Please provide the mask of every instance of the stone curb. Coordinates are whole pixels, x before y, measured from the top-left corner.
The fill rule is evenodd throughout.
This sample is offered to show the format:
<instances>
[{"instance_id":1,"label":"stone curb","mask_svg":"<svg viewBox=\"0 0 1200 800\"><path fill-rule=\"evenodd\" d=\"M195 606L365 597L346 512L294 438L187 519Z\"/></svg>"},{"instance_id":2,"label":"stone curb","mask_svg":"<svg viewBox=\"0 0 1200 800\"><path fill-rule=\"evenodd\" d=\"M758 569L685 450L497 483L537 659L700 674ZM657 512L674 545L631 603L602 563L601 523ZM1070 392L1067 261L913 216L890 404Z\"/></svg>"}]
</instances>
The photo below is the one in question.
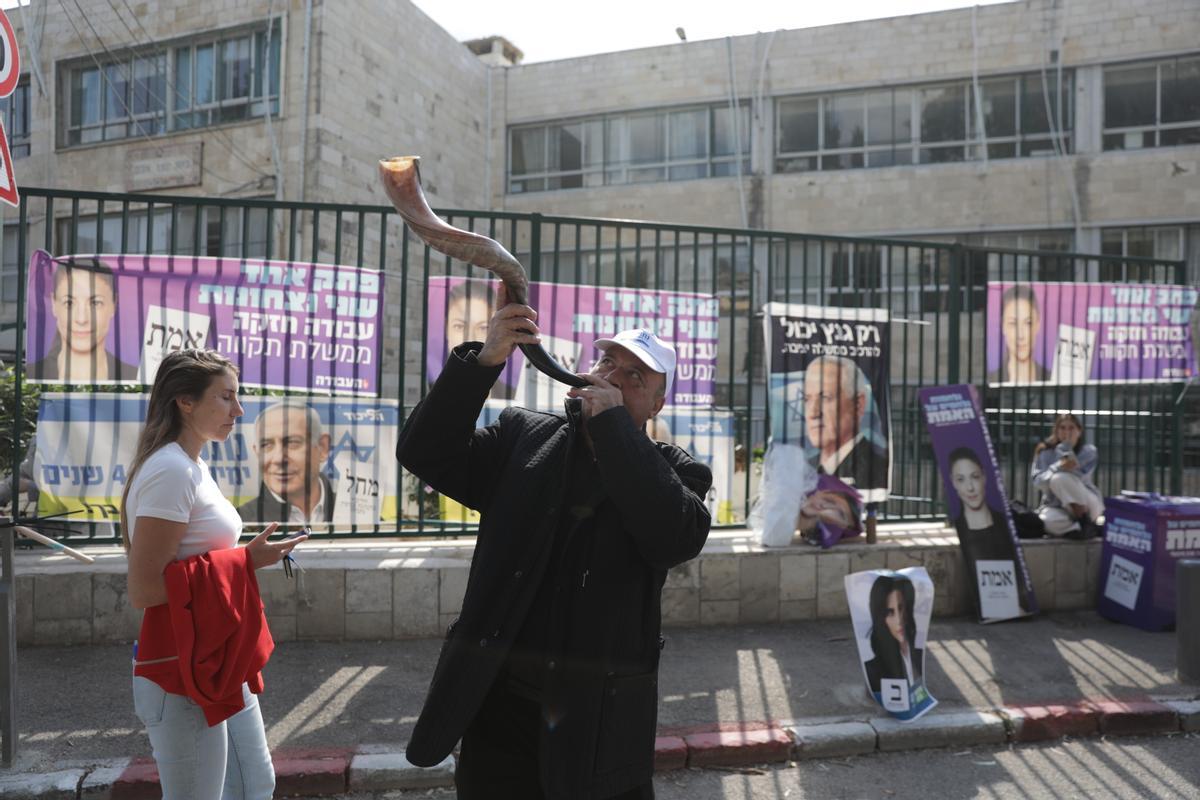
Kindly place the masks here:
<instances>
[{"instance_id":1,"label":"stone curb","mask_svg":"<svg viewBox=\"0 0 1200 800\"><path fill-rule=\"evenodd\" d=\"M1200 731L1200 700L1161 698L1154 700L1114 701L1083 701L1067 704L1013 706L987 711L972 710L931 713L908 724L889 718L787 723L728 723L664 732L655 740L655 770L735 766L809 759L834 758L913 749L1047 741L1066 737L1146 735ZM277 777L277 796L341 795L348 792L427 788L453 785L455 760L452 755L431 768L418 768L407 761L402 744L369 744L351 748L305 748L280 750L273 754ZM159 797L158 774L150 758L110 760L48 773L0 774L0 798L7 800L80 800L138 800Z\"/></svg>"}]
</instances>

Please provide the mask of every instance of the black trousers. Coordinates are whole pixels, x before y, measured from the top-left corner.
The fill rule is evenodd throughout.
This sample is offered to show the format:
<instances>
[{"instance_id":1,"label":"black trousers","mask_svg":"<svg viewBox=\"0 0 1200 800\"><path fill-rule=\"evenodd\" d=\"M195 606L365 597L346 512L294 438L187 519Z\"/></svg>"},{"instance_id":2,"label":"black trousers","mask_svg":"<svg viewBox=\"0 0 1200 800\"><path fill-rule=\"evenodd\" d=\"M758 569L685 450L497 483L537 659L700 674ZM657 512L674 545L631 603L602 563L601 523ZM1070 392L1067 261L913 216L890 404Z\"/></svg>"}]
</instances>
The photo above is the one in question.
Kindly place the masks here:
<instances>
[{"instance_id":1,"label":"black trousers","mask_svg":"<svg viewBox=\"0 0 1200 800\"><path fill-rule=\"evenodd\" d=\"M455 773L455 784L459 800L546 800L539 779L539 737L541 712L539 704L510 690L503 672L493 686L480 710L464 734ZM615 796L612 800L654 800L653 784L648 783Z\"/></svg>"}]
</instances>

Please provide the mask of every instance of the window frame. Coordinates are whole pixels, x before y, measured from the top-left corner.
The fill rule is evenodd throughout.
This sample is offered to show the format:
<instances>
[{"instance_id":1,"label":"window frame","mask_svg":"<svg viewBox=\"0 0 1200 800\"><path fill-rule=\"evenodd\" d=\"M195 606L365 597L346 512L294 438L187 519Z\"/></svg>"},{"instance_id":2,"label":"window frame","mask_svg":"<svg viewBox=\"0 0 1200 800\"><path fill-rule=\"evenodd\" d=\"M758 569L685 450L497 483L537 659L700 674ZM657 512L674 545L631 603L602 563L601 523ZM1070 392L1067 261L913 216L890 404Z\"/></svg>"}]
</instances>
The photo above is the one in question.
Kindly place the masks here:
<instances>
[{"instance_id":1,"label":"window frame","mask_svg":"<svg viewBox=\"0 0 1200 800\"><path fill-rule=\"evenodd\" d=\"M282 66L286 53L284 17L274 20L269 57L273 57L270 86L265 80L265 71L260 68L260 50L265 51L266 22L151 42L141 48L129 47L98 60L87 57L66 59L57 63L59 98L56 104L58 149L67 149L141 138L152 138L260 120L269 112L276 120L282 117L282 99L286 90ZM179 86L179 52L186 49L192 54L191 65L197 49L209 46L219 55L227 44L241 39L249 40L248 95L231 98L223 97L196 107L191 82L185 90ZM133 91L144 83L136 79L138 62L159 61L161 65L151 79L156 80L161 73L161 91L148 90L154 105L152 112L133 113ZM115 67L120 73L125 96L124 117L109 119L107 110L112 88L106 72ZM83 102L77 102L78 93L83 90L83 76L96 75L98 118L92 122L84 122ZM235 119L220 119L221 110L246 107L246 114ZM221 72L221 58L213 57L213 91L221 91L217 80ZM124 135L105 136L105 127L114 125L126 125ZM180 124L184 120L201 113L208 115L204 124ZM99 130L99 136L85 141L86 131ZM186 96L189 105L176 107L181 96Z\"/></svg>"},{"instance_id":2,"label":"window frame","mask_svg":"<svg viewBox=\"0 0 1200 800\"><path fill-rule=\"evenodd\" d=\"M941 163L958 163L981 160L975 104L975 88L970 78L952 81L871 87L840 91L779 96L775 98L775 150L773 158L773 171L780 174L803 172L880 168L892 166L924 166ZM990 159L1043 157L1043 152L1023 154L1023 145L1049 140L1053 152L1055 138L1059 139L1066 153L1071 153L1075 134L1074 70L1063 70L1059 116L1071 123L1055 132L1027 132L1023 130L1023 91L1027 80L1043 81L1040 72L1009 73L980 78L980 85L1011 80L1013 88L1014 134L985 137ZM922 92L946 88L958 90L963 96L963 139L925 140L922 135ZM864 145L832 148L826 147L826 109L830 99L848 96L859 97ZM814 102L817 106L817 150L781 150L784 137L784 106L788 103ZM892 93L892 143L872 144L869 96L884 91ZM897 113L896 95L907 92L909 132L906 140L899 139L894 127ZM957 159L933 161L927 157L932 151L956 151ZM847 156L858 157L858 162L847 166L826 164ZM872 154L890 153L890 163L872 164ZM1057 72L1047 76L1047 88L1054 92L1058 82ZM993 147L1012 147L1012 154L992 153Z\"/></svg>"},{"instance_id":3,"label":"window frame","mask_svg":"<svg viewBox=\"0 0 1200 800\"><path fill-rule=\"evenodd\" d=\"M1200 61L1200 53L1190 53L1162 59L1132 61L1103 65L1103 90L1101 94L1104 102L1101 130L1101 148L1103 152L1144 150L1159 147L1194 146L1200 143L1200 138L1195 142L1163 143L1163 133L1175 130L1200 129L1200 117L1179 122L1163 122L1163 65L1176 64L1181 61ZM1155 75L1154 122L1150 124L1109 127L1108 122L1108 102L1107 93L1109 74L1142 69L1154 66ZM1139 146L1128 146L1129 134L1141 134L1143 143ZM1153 134L1153 144L1145 144L1145 134ZM1122 137L1123 141L1118 145L1109 143L1116 141L1116 137Z\"/></svg>"},{"instance_id":4,"label":"window frame","mask_svg":"<svg viewBox=\"0 0 1200 800\"><path fill-rule=\"evenodd\" d=\"M10 154L13 160L30 156L32 152L32 128L30 96L31 87L29 73L21 75L12 94L0 100L0 109L8 142ZM14 108L17 102L23 103L24 130L18 130L14 122L15 113Z\"/></svg>"},{"instance_id":5,"label":"window frame","mask_svg":"<svg viewBox=\"0 0 1200 800\"><path fill-rule=\"evenodd\" d=\"M714 151L717 135L717 114L731 111L728 103L693 103L685 105L632 110L599 115L591 115L512 125L507 130L506 194L524 194L541 191L559 191L608 185L632 185L640 183L671 182L729 176L722 172L726 165L737 165L738 154L715 155ZM703 156L674 157L672 153L672 121L698 111L705 111ZM640 119L658 119L661 125L660 139L661 157L636 162L631 159L630 122ZM551 142L553 131L573 125L580 126L582 151L580 168L563 170L551 163ZM515 173L513 169L515 137L531 131L542 131L541 171ZM752 151L750 140L750 103L744 100L738 106L741 118L737 123L743 130L741 159L747 172ZM587 126L599 123L599 142L593 144L598 157L589 158ZM677 172L703 167L700 175L684 175Z\"/></svg>"}]
</instances>

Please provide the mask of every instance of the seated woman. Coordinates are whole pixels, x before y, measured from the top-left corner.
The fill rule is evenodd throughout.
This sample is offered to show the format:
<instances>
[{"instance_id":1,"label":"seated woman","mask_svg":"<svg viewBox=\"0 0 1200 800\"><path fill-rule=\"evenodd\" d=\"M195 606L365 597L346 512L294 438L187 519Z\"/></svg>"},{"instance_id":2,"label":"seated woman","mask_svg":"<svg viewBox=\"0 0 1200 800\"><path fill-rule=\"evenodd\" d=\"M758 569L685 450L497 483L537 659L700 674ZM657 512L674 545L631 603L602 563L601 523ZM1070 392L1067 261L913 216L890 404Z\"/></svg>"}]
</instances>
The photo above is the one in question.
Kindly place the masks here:
<instances>
[{"instance_id":1,"label":"seated woman","mask_svg":"<svg viewBox=\"0 0 1200 800\"><path fill-rule=\"evenodd\" d=\"M1042 502L1037 511L1050 535L1084 539L1097 535L1098 527L1103 522L1104 504L1102 494L1092 481L1098 462L1098 451L1093 445L1084 443L1083 429L1077 417L1068 413L1057 416L1051 436L1036 446L1031 474L1034 487L1042 492Z\"/></svg>"}]
</instances>

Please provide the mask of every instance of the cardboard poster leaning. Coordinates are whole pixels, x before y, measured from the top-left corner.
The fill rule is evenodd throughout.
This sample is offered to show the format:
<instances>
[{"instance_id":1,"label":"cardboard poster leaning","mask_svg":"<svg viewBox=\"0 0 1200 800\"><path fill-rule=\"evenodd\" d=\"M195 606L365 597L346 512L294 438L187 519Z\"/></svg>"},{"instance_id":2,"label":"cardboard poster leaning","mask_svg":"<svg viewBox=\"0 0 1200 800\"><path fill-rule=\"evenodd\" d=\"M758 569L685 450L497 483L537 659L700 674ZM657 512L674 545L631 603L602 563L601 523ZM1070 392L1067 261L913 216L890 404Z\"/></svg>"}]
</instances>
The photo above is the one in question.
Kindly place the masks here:
<instances>
[{"instance_id":1,"label":"cardboard poster leaning","mask_svg":"<svg viewBox=\"0 0 1200 800\"><path fill-rule=\"evenodd\" d=\"M945 489L949 516L956 531L968 573L973 598L979 620L986 623L1032 615L1039 610L1011 511L975 387L968 385L921 388L918 395Z\"/></svg>"},{"instance_id":2,"label":"cardboard poster leaning","mask_svg":"<svg viewBox=\"0 0 1200 800\"><path fill-rule=\"evenodd\" d=\"M938 704L926 687L924 659L934 596L934 586L923 566L896 570L874 570L848 574L844 580L855 640L869 693L891 716L901 721L911 721L919 718Z\"/></svg>"}]
</instances>

